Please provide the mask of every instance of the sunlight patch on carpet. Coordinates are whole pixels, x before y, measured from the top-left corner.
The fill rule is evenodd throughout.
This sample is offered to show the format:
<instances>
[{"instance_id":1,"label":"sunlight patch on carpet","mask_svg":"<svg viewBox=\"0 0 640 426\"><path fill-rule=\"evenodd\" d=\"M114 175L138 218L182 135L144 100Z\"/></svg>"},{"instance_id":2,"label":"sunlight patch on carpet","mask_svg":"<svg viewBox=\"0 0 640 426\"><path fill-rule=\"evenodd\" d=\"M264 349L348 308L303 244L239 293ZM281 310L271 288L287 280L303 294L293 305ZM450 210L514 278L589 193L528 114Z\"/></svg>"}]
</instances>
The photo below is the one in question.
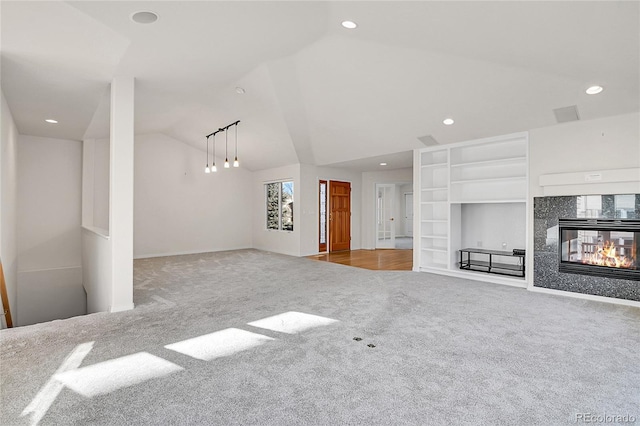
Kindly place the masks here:
<instances>
[{"instance_id":1,"label":"sunlight patch on carpet","mask_svg":"<svg viewBox=\"0 0 640 426\"><path fill-rule=\"evenodd\" d=\"M329 325L340 321L334 319L292 311L248 323L248 325L256 327L289 334L295 334L313 328Z\"/></svg>"},{"instance_id":2,"label":"sunlight patch on carpet","mask_svg":"<svg viewBox=\"0 0 640 426\"><path fill-rule=\"evenodd\" d=\"M75 369L79 367L83 360L93 348L94 341L78 345L65 359L56 372L42 388L27 407L23 411L20 416L25 416L31 413L30 420L30 425L37 425L47 412L65 385L56 380L56 376L67 371Z\"/></svg>"},{"instance_id":3,"label":"sunlight patch on carpet","mask_svg":"<svg viewBox=\"0 0 640 426\"><path fill-rule=\"evenodd\" d=\"M54 376L63 384L78 393L89 398L99 395L107 394L120 389L142 383L151 379L160 378L184 369L177 365L158 357L145 352L141 352L62 373Z\"/></svg>"},{"instance_id":4,"label":"sunlight patch on carpet","mask_svg":"<svg viewBox=\"0 0 640 426\"><path fill-rule=\"evenodd\" d=\"M235 328L229 328L220 331L186 340L165 346L165 348L205 361L209 361L218 358L232 355L238 352L250 349L276 339L270 337Z\"/></svg>"}]
</instances>

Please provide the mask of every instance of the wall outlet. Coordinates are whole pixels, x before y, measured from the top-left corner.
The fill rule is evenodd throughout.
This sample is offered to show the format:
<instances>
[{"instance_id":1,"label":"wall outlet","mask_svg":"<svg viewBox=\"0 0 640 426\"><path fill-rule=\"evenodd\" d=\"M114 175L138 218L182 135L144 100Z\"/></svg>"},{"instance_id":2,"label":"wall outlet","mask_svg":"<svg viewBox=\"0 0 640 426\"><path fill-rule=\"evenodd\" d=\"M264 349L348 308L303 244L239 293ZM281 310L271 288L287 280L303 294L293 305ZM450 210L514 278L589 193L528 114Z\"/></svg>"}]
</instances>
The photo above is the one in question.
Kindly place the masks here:
<instances>
[{"instance_id":1,"label":"wall outlet","mask_svg":"<svg viewBox=\"0 0 640 426\"><path fill-rule=\"evenodd\" d=\"M502 248L505 249L507 248L507 243L505 242L502 243Z\"/></svg>"},{"instance_id":2,"label":"wall outlet","mask_svg":"<svg viewBox=\"0 0 640 426\"><path fill-rule=\"evenodd\" d=\"M477 241L477 246L478 248L482 247L482 241Z\"/></svg>"}]
</instances>

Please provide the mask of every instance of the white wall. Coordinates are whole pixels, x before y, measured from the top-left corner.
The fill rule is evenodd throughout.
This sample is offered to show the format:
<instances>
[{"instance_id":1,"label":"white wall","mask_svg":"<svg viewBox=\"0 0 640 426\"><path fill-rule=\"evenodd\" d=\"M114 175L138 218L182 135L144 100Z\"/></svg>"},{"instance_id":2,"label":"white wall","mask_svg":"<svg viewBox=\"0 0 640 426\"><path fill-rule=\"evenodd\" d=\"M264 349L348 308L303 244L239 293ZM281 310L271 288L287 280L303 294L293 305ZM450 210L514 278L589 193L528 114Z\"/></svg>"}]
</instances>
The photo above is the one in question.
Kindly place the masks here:
<instances>
[{"instance_id":1,"label":"white wall","mask_svg":"<svg viewBox=\"0 0 640 426\"><path fill-rule=\"evenodd\" d=\"M544 128L534 129L529 132L530 190L528 194L532 197L543 195L542 189L539 185L539 177L545 174L562 173L640 167L640 114L634 113L593 120L572 122ZM598 191L598 184L583 185L580 191Z\"/></svg>"},{"instance_id":2,"label":"white wall","mask_svg":"<svg viewBox=\"0 0 640 426\"><path fill-rule=\"evenodd\" d=\"M550 127L534 129L529 132L529 195L530 199L527 256L528 270L533 271L533 197L543 196L543 189L539 184L540 176L546 174L594 171L613 169L636 168L640 167L640 113L634 113L593 120L572 122ZM573 187L560 195L575 195L601 193L612 193L610 187L601 190L603 184L587 183ZM626 193L624 187L620 187L620 193Z\"/></svg>"},{"instance_id":3,"label":"white wall","mask_svg":"<svg viewBox=\"0 0 640 426\"><path fill-rule=\"evenodd\" d=\"M14 325L18 324L16 320L18 311L17 304L17 266L18 262L17 231L17 181L18 131L3 93L0 90L1 103L0 114L1 118L0 137L0 254L6 282L8 299ZM4 316L0 316L2 328L6 327Z\"/></svg>"},{"instance_id":4,"label":"white wall","mask_svg":"<svg viewBox=\"0 0 640 426\"><path fill-rule=\"evenodd\" d=\"M93 186L94 190L93 195L93 227L105 230L108 235L109 228L109 205L110 153L110 143L109 139L96 139L94 143L94 178Z\"/></svg>"},{"instance_id":5,"label":"white wall","mask_svg":"<svg viewBox=\"0 0 640 426\"><path fill-rule=\"evenodd\" d=\"M320 167L309 165L301 165L301 172L302 188L300 193L302 216L300 243L300 256L306 256L318 253L319 243L319 180L351 182L351 250L361 249L361 224L362 210L361 206L362 178L362 173L338 168Z\"/></svg>"},{"instance_id":6,"label":"white wall","mask_svg":"<svg viewBox=\"0 0 640 426\"><path fill-rule=\"evenodd\" d=\"M486 249L510 251L514 248L525 248L526 234L526 208L525 203L499 203L497 204L462 204L461 209L461 248L472 248L481 247ZM502 243L506 243L506 247L502 247Z\"/></svg>"},{"instance_id":7,"label":"white wall","mask_svg":"<svg viewBox=\"0 0 640 426\"><path fill-rule=\"evenodd\" d=\"M86 292L87 313L105 312L110 311L112 304L112 253L111 244L108 236L101 234L101 230L86 228L82 229L83 264L82 273L82 281Z\"/></svg>"},{"instance_id":8,"label":"white wall","mask_svg":"<svg viewBox=\"0 0 640 426\"><path fill-rule=\"evenodd\" d=\"M18 148L18 296L18 325L23 325L86 314L86 300L81 278L81 186L82 144L77 141L28 136L20 136Z\"/></svg>"},{"instance_id":9,"label":"white wall","mask_svg":"<svg viewBox=\"0 0 640 426\"><path fill-rule=\"evenodd\" d=\"M301 185L301 168L299 164L280 167L254 172L251 191L253 195L251 201L253 228L253 248L295 256L300 256L300 243L301 229L305 219L301 213L301 195L305 193ZM294 216L293 231L266 230L266 210L265 183L282 180L290 180L294 182Z\"/></svg>"},{"instance_id":10,"label":"white wall","mask_svg":"<svg viewBox=\"0 0 640 426\"><path fill-rule=\"evenodd\" d=\"M413 182L413 168L399 169L386 171L372 172L366 172L362 173L362 191L361 195L362 199L362 249L375 249L375 222L376 214L375 210L376 206L375 201L375 185L384 183L393 184L403 184ZM401 192L397 186L395 192Z\"/></svg>"},{"instance_id":11,"label":"white wall","mask_svg":"<svg viewBox=\"0 0 640 426\"><path fill-rule=\"evenodd\" d=\"M134 258L239 249L252 247L252 229L249 225L255 218L252 195L255 191L251 172L241 168L219 168L217 173L204 174L207 154L170 137L160 134L136 135L135 145L134 242ZM224 160L218 159L217 163L221 166Z\"/></svg>"}]
</instances>

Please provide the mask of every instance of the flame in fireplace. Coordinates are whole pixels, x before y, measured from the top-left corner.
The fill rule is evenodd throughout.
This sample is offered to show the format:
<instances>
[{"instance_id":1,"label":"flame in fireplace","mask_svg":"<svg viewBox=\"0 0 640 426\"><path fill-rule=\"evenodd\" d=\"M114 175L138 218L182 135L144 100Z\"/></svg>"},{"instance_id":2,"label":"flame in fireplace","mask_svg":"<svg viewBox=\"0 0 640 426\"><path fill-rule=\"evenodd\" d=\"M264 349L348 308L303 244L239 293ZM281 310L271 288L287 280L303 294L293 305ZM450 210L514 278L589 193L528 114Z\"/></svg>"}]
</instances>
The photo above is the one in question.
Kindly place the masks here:
<instances>
[{"instance_id":1,"label":"flame in fireplace","mask_svg":"<svg viewBox=\"0 0 640 426\"><path fill-rule=\"evenodd\" d=\"M582 263L586 264L619 268L633 268L635 261L633 257L627 257L624 255L617 254L617 248L613 242L607 241L603 246L598 248L597 251L584 258Z\"/></svg>"}]
</instances>

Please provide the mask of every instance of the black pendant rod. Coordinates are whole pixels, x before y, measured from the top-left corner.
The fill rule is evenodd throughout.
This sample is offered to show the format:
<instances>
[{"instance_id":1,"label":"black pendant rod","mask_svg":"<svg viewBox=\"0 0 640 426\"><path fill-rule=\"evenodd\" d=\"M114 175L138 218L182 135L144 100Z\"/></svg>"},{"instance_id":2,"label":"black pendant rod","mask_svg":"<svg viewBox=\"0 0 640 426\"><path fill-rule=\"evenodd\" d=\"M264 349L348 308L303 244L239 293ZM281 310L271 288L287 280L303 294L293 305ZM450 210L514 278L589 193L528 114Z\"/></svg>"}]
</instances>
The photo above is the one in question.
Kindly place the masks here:
<instances>
[{"instance_id":1,"label":"black pendant rod","mask_svg":"<svg viewBox=\"0 0 640 426\"><path fill-rule=\"evenodd\" d=\"M208 138L217 134L218 133L228 130L231 127L240 123L240 120L237 121L219 129L213 132L206 136Z\"/></svg>"}]
</instances>

